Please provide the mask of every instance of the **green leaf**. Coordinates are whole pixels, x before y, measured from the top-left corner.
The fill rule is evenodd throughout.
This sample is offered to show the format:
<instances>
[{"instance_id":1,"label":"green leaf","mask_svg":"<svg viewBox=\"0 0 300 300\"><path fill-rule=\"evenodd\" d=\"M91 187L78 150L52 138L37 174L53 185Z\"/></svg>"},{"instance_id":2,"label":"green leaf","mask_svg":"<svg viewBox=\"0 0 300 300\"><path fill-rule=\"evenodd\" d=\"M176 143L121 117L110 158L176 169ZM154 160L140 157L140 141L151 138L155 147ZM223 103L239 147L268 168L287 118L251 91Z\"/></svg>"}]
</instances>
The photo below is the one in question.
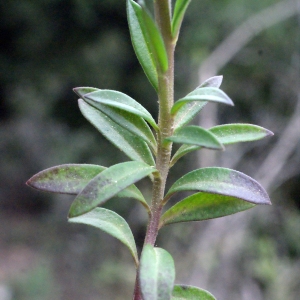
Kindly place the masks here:
<instances>
[{"instance_id":1,"label":"green leaf","mask_svg":"<svg viewBox=\"0 0 300 300\"><path fill-rule=\"evenodd\" d=\"M274 134L270 131L260 126L249 124L226 124L213 127L208 131L212 132L216 136L217 136L219 141L226 145L241 142L245 142L258 140L263 138Z\"/></svg>"},{"instance_id":2,"label":"green leaf","mask_svg":"<svg viewBox=\"0 0 300 300\"><path fill-rule=\"evenodd\" d=\"M204 168L198 169L186 174L178 180L172 185L165 198L165 203L174 193L182 191L194 190L234 197L247 201L254 204L271 204L268 194L259 183L250 177L240 172L225 168L210 167L208 168Z\"/></svg>"},{"instance_id":3,"label":"green leaf","mask_svg":"<svg viewBox=\"0 0 300 300\"><path fill-rule=\"evenodd\" d=\"M199 146L191 145L187 144L183 144L175 153L172 158L170 162L170 168L182 157L187 154L193 151L195 151L200 149L203 147Z\"/></svg>"},{"instance_id":4,"label":"green leaf","mask_svg":"<svg viewBox=\"0 0 300 300\"><path fill-rule=\"evenodd\" d=\"M57 193L76 195L81 192L81 191L88 183L92 179L107 168L100 166L96 165L82 164L65 164L49 168L38 173L29 179L26 184L30 186L39 190Z\"/></svg>"},{"instance_id":5,"label":"green leaf","mask_svg":"<svg viewBox=\"0 0 300 300\"><path fill-rule=\"evenodd\" d=\"M184 15L188 6L191 1L192 0L177 0L175 4L174 12L172 20L172 33L173 37L177 37L179 32Z\"/></svg>"},{"instance_id":6,"label":"green leaf","mask_svg":"<svg viewBox=\"0 0 300 300\"><path fill-rule=\"evenodd\" d=\"M101 104L117 108L128 112L135 115L143 118L157 131L158 127L155 121L152 117L150 113L140 104L136 101L127 95L123 93L117 91L109 90L98 90L98 91L83 95L83 99L91 105L95 107L95 108L102 107Z\"/></svg>"},{"instance_id":7,"label":"green leaf","mask_svg":"<svg viewBox=\"0 0 300 300\"><path fill-rule=\"evenodd\" d=\"M121 216L114 212L107 209L101 208L96 208L91 211L87 213L77 217L71 218L70 217L68 221L72 223L77 223L90 225L100 229L105 232L116 238L128 247L133 257L136 266L138 266L138 256L136 247L133 235L131 230L128 224Z\"/></svg>"},{"instance_id":8,"label":"green leaf","mask_svg":"<svg viewBox=\"0 0 300 300\"><path fill-rule=\"evenodd\" d=\"M164 213L161 218L159 227L170 224L174 223L194 221L199 221L221 217L229 215L249 209L256 205L234 197L215 194L205 193L197 193L188 197L177 203Z\"/></svg>"},{"instance_id":9,"label":"green leaf","mask_svg":"<svg viewBox=\"0 0 300 300\"><path fill-rule=\"evenodd\" d=\"M97 109L87 103L84 100L80 99L78 101L80 110L86 119L93 125L111 142L133 160L145 162L150 165L154 165L155 163L153 157L149 148L145 142L117 124L113 121L107 116Z\"/></svg>"},{"instance_id":10,"label":"green leaf","mask_svg":"<svg viewBox=\"0 0 300 300\"><path fill-rule=\"evenodd\" d=\"M178 111L176 113L174 120L174 126L175 130L179 128L184 126L192 120L207 103L207 101L189 101L180 107ZM201 84L196 90L200 88L207 87L212 87L219 88L222 82L223 78L223 76L215 76L208 79Z\"/></svg>"},{"instance_id":11,"label":"green leaf","mask_svg":"<svg viewBox=\"0 0 300 300\"><path fill-rule=\"evenodd\" d=\"M144 6L139 8L137 6L134 8L137 14L142 13L141 26L146 38L146 40L151 52L153 55L162 72L166 72L168 69L168 58L164 42L160 32L153 19Z\"/></svg>"},{"instance_id":12,"label":"green leaf","mask_svg":"<svg viewBox=\"0 0 300 300\"><path fill-rule=\"evenodd\" d=\"M195 299L202 300L216 300L216 299L212 294L205 290L201 289L197 287L184 285L175 285L174 288L172 296L172 300L197 300Z\"/></svg>"},{"instance_id":13,"label":"green leaf","mask_svg":"<svg viewBox=\"0 0 300 300\"><path fill-rule=\"evenodd\" d=\"M224 147L216 137L215 135L201 127L197 126L188 126L179 129L175 131L173 135L165 139L165 140L170 141L177 143L196 145L211 149L224 150Z\"/></svg>"},{"instance_id":14,"label":"green leaf","mask_svg":"<svg viewBox=\"0 0 300 300\"><path fill-rule=\"evenodd\" d=\"M170 300L174 284L175 276L175 271L174 262L172 256L165 250L161 248L155 248L149 244L146 244L143 249L141 257L139 274L140 278L140 284L143 300Z\"/></svg>"},{"instance_id":15,"label":"green leaf","mask_svg":"<svg viewBox=\"0 0 300 300\"><path fill-rule=\"evenodd\" d=\"M158 90L158 76L154 57L153 57L146 32L143 16L142 8L135 2L131 0L127 0L127 15L129 26L132 43L137 57L148 79L153 86L156 91Z\"/></svg>"},{"instance_id":16,"label":"green leaf","mask_svg":"<svg viewBox=\"0 0 300 300\"><path fill-rule=\"evenodd\" d=\"M208 101L217 102L229 105L234 105L231 99L221 90L217 88L213 87L200 87L187 95L183 98L176 101L171 110L171 113L174 114L186 103L192 101Z\"/></svg>"},{"instance_id":17,"label":"green leaf","mask_svg":"<svg viewBox=\"0 0 300 300\"><path fill-rule=\"evenodd\" d=\"M123 163L117 164L108 168L92 179L78 195L72 204L69 213L69 217L73 217L78 216L90 211L97 206L104 203L111 198L126 188L155 171L153 167L141 162L127 162ZM144 201L140 203L144 205Z\"/></svg>"},{"instance_id":18,"label":"green leaf","mask_svg":"<svg viewBox=\"0 0 300 300\"><path fill-rule=\"evenodd\" d=\"M257 140L261 139L265 137L273 135L271 131L259 126L248 124L229 124L225 125L216 126L208 130L211 132L217 137L218 141L224 145L241 142L245 142ZM170 163L170 168L183 156L188 153L198 150L202 148L201 146L190 145L188 144L184 144L177 150L172 159Z\"/></svg>"},{"instance_id":19,"label":"green leaf","mask_svg":"<svg viewBox=\"0 0 300 300\"><path fill-rule=\"evenodd\" d=\"M143 140L150 146L154 153L156 153L157 144L153 134L151 130L148 125L144 119L138 116L123 110L113 107L103 105L99 103L96 108L98 109L119 125L126 129L130 132Z\"/></svg>"}]
</instances>

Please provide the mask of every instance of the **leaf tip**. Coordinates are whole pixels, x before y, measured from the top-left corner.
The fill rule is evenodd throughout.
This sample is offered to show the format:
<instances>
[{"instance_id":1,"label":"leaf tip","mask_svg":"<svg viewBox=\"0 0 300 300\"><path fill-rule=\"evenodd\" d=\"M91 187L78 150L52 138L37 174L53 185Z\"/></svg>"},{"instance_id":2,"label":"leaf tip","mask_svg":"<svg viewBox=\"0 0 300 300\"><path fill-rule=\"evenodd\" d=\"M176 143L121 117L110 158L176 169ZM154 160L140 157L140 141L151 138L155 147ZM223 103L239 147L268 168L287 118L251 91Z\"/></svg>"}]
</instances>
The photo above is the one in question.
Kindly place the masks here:
<instances>
[{"instance_id":1,"label":"leaf tip","mask_svg":"<svg viewBox=\"0 0 300 300\"><path fill-rule=\"evenodd\" d=\"M32 183L32 177L26 181L25 184L30 187L34 187Z\"/></svg>"},{"instance_id":2,"label":"leaf tip","mask_svg":"<svg viewBox=\"0 0 300 300\"><path fill-rule=\"evenodd\" d=\"M267 129L266 130L266 136L274 136L274 133L271 131Z\"/></svg>"}]
</instances>

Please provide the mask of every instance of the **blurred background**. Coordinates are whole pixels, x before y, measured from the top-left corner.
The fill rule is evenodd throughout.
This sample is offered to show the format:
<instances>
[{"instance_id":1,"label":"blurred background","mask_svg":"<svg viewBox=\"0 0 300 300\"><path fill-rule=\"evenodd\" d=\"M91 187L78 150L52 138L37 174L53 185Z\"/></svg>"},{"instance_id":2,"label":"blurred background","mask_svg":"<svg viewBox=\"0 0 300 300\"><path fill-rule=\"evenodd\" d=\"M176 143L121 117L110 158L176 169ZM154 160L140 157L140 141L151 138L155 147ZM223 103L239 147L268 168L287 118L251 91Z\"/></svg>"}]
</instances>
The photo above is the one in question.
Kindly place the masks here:
<instances>
[{"instance_id":1,"label":"blurred background","mask_svg":"<svg viewBox=\"0 0 300 300\"><path fill-rule=\"evenodd\" d=\"M24 184L34 173L49 167L66 163L91 163L108 166L128 159L103 138L80 114L72 87L85 86L118 90L129 95L144 105L157 118L157 100L136 59L131 45L126 18L126 0L20 0L18 1L1 1L0 92L0 300L63 300L131 299L135 277L135 271L132 259L126 248L118 241L94 228L67 223L68 209L74 197L42 193L29 188ZM200 166L215 165L237 169L259 180L270 194L273 206L260 207L235 215L210 221L178 224L162 228L156 245L166 249L174 256L176 268L176 282L195 285L210 290L219 300L297 300L300 294L300 34L300 0L275 1L241 0L193 0L188 10L177 47L176 70L176 98L183 96L210 76L224 74L222 88L233 100L236 106L208 105L200 114L199 124L207 128L216 124L236 122L252 123L268 128L276 135L258 142L229 146L224 153L210 152L192 153L181 159L170 172L170 184L186 172ZM128 221L140 247L143 242L147 217L140 205L131 200L111 199L104 206L114 209ZM141 187L147 198L151 198L149 189L143 181Z\"/></svg>"}]
</instances>

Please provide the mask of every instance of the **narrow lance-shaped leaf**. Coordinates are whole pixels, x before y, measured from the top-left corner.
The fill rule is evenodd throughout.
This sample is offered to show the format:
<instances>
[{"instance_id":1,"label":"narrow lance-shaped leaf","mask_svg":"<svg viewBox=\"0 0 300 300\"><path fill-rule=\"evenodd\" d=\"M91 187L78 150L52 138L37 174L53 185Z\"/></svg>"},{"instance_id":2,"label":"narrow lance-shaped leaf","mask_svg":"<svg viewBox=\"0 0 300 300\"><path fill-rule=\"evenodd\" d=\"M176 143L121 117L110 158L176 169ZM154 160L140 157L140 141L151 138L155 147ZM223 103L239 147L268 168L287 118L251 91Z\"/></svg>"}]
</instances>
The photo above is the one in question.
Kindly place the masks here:
<instances>
[{"instance_id":1,"label":"narrow lance-shaped leaf","mask_svg":"<svg viewBox=\"0 0 300 300\"><path fill-rule=\"evenodd\" d=\"M176 113L174 120L174 126L175 130L179 128L184 126L192 120L207 103L207 101L189 101L180 107L178 111ZM201 84L197 89L199 88L208 87L212 87L219 88L221 85L223 78L223 76L215 76L208 79Z\"/></svg>"},{"instance_id":2,"label":"narrow lance-shaped leaf","mask_svg":"<svg viewBox=\"0 0 300 300\"><path fill-rule=\"evenodd\" d=\"M100 166L96 165L78 164L66 164L49 168L38 173L31 178L27 181L27 185L28 185L39 190L56 193L68 194L75 195L79 194L86 185L95 177L107 168ZM117 194L115 197L124 198L132 198L137 200L141 202L148 212L150 209L147 203L139 189L135 185L131 185Z\"/></svg>"},{"instance_id":3,"label":"narrow lance-shaped leaf","mask_svg":"<svg viewBox=\"0 0 300 300\"><path fill-rule=\"evenodd\" d=\"M216 299L212 294L205 290L201 289L197 287L184 285L175 285L174 288L171 300L197 300L195 299L204 300L216 300Z\"/></svg>"},{"instance_id":4,"label":"narrow lance-shaped leaf","mask_svg":"<svg viewBox=\"0 0 300 300\"><path fill-rule=\"evenodd\" d=\"M225 125L221 125L213 127L208 130L212 133L217 137L218 141L224 145L227 145L240 142L248 142L258 140L274 134L267 129L256 125L246 124L227 124ZM183 156L190 152L198 150L202 148L201 146L190 145L188 144L184 144L178 149L172 158L170 164L170 168Z\"/></svg>"},{"instance_id":5,"label":"narrow lance-shaped leaf","mask_svg":"<svg viewBox=\"0 0 300 300\"><path fill-rule=\"evenodd\" d=\"M177 203L164 213L161 218L159 227L161 228L165 225L182 222L199 221L221 217L237 213L251 208L255 206L255 204L234 197L215 194L205 193L200 192L192 195L184 199Z\"/></svg>"},{"instance_id":6,"label":"narrow lance-shaped leaf","mask_svg":"<svg viewBox=\"0 0 300 300\"><path fill-rule=\"evenodd\" d=\"M192 101L208 101L217 102L229 105L234 105L231 99L221 90L217 88L211 87L202 87L195 90L187 95L183 98L175 102L170 112L174 115L185 103Z\"/></svg>"},{"instance_id":7,"label":"narrow lance-shaped leaf","mask_svg":"<svg viewBox=\"0 0 300 300\"><path fill-rule=\"evenodd\" d=\"M173 37L177 38L178 36L178 35L184 15L189 4L190 4L191 0L177 0L175 4L175 6L172 21L172 33Z\"/></svg>"},{"instance_id":8,"label":"narrow lance-shaped leaf","mask_svg":"<svg viewBox=\"0 0 300 300\"><path fill-rule=\"evenodd\" d=\"M89 182L75 199L71 206L69 213L69 217L73 217L81 215L88 212L97 206L104 203L124 189L155 171L153 167L141 162L126 162L124 163L117 164L106 169Z\"/></svg>"},{"instance_id":9,"label":"narrow lance-shaped leaf","mask_svg":"<svg viewBox=\"0 0 300 300\"><path fill-rule=\"evenodd\" d=\"M138 266L138 256L136 247L133 235L131 230L128 224L121 216L114 212L110 210L102 208L96 208L91 211L87 213L77 217L71 218L70 217L68 221L72 223L77 223L90 225L96 227L121 241L121 242L127 246L131 253L133 257L136 266Z\"/></svg>"},{"instance_id":10,"label":"narrow lance-shaped leaf","mask_svg":"<svg viewBox=\"0 0 300 300\"><path fill-rule=\"evenodd\" d=\"M49 168L38 173L32 177L27 181L27 185L28 185L39 190L57 193L76 195L88 184L88 182L104 170L107 168L100 166L96 165L84 164L65 164Z\"/></svg>"},{"instance_id":11,"label":"narrow lance-shaped leaf","mask_svg":"<svg viewBox=\"0 0 300 300\"><path fill-rule=\"evenodd\" d=\"M182 191L193 190L229 196L238 198L254 204L271 204L268 194L259 183L250 177L240 172L231 169L223 168L212 167L206 168L198 169L186 174L175 182L168 191L164 201L166 202L174 193Z\"/></svg>"},{"instance_id":12,"label":"narrow lance-shaped leaf","mask_svg":"<svg viewBox=\"0 0 300 300\"><path fill-rule=\"evenodd\" d=\"M150 113L140 104L132 98L125 94L117 91L109 90L99 90L85 95L84 94L83 99L88 103L96 108L98 107L98 104L102 104L120 109L128 112L143 118L157 131L158 127L155 121L152 117Z\"/></svg>"},{"instance_id":13,"label":"narrow lance-shaped leaf","mask_svg":"<svg viewBox=\"0 0 300 300\"><path fill-rule=\"evenodd\" d=\"M143 23L142 8L137 3L131 0L127 0L127 15L129 26L132 43L137 57L148 79L153 86L156 91L158 90L158 76L154 58L149 47L149 42L145 35L144 22Z\"/></svg>"},{"instance_id":14,"label":"narrow lance-shaped leaf","mask_svg":"<svg viewBox=\"0 0 300 300\"><path fill-rule=\"evenodd\" d=\"M152 132L148 125L144 119L138 116L123 110L105 105L99 104L97 105L97 109L98 109L119 125L138 137L145 141L153 151L155 154L157 149L156 141Z\"/></svg>"},{"instance_id":15,"label":"narrow lance-shaped leaf","mask_svg":"<svg viewBox=\"0 0 300 300\"><path fill-rule=\"evenodd\" d=\"M145 162L150 165L154 165L155 163L152 155L149 148L146 143L117 124L104 114L100 111L87 103L84 100L80 99L78 101L80 110L87 120L92 124L111 142L133 160Z\"/></svg>"},{"instance_id":16,"label":"narrow lance-shaped leaf","mask_svg":"<svg viewBox=\"0 0 300 300\"><path fill-rule=\"evenodd\" d=\"M141 7L141 10L136 7L138 6L134 7L134 8L137 14L142 13L142 22L143 22L142 26L142 30L144 31L147 42L151 52L154 57L156 61L156 65L160 67L160 70L164 72L167 71L168 67L168 58L163 39L153 19L146 9L145 7Z\"/></svg>"},{"instance_id":17,"label":"narrow lance-shaped leaf","mask_svg":"<svg viewBox=\"0 0 300 300\"><path fill-rule=\"evenodd\" d=\"M221 125L213 127L209 130L211 132L218 137L219 141L226 145L241 142L246 142L258 140L268 136L272 136L273 134L272 132L262 127L256 125L248 124L228 124L224 125Z\"/></svg>"},{"instance_id":18,"label":"narrow lance-shaped leaf","mask_svg":"<svg viewBox=\"0 0 300 300\"><path fill-rule=\"evenodd\" d=\"M139 274L141 291L143 296L143 300L170 300L174 284L175 276L175 271L174 262L172 256L165 250L161 248L155 248L149 244L145 244L141 257Z\"/></svg>"},{"instance_id":19,"label":"narrow lance-shaped leaf","mask_svg":"<svg viewBox=\"0 0 300 300\"><path fill-rule=\"evenodd\" d=\"M196 145L212 149L224 150L224 146L220 142L215 135L201 127L197 126L188 126L179 129L175 131L173 135L164 140L171 141L176 143L180 143Z\"/></svg>"}]
</instances>

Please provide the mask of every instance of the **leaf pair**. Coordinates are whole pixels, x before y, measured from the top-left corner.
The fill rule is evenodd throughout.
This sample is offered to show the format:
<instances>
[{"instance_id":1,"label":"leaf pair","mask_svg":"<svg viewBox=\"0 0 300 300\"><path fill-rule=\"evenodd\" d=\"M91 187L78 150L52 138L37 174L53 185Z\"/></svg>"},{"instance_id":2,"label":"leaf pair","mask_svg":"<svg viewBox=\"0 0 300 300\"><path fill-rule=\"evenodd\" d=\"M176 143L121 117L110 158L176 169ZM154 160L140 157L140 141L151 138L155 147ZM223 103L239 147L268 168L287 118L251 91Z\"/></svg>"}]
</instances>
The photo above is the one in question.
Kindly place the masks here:
<instances>
[{"instance_id":1,"label":"leaf pair","mask_svg":"<svg viewBox=\"0 0 300 300\"><path fill-rule=\"evenodd\" d=\"M91 225L97 227L120 240L128 247L134 259L136 266L138 265L138 259L136 247L132 233L126 221L116 213L106 209L97 207L113 197L132 198L140 202L146 209L149 213L150 209L142 194L134 183L154 172L154 168L141 162L125 162L106 168L101 166L84 164L70 164L53 167L40 172L28 180L27 184L32 187L40 190L58 193L73 194L77 195L71 206L69 213L69 221L75 223L82 223Z\"/></svg>"},{"instance_id":2,"label":"leaf pair","mask_svg":"<svg viewBox=\"0 0 300 300\"><path fill-rule=\"evenodd\" d=\"M182 200L173 206L162 215L159 227L169 224L181 222L198 221L220 217L232 214L249 209L258 204L271 204L268 194L259 183L250 177L240 172L234 170L223 168L212 167L210 168L202 168L188 173L175 182L171 187L165 197L164 204L176 193L184 191L189 191L193 190L199 192Z\"/></svg>"},{"instance_id":3,"label":"leaf pair","mask_svg":"<svg viewBox=\"0 0 300 300\"><path fill-rule=\"evenodd\" d=\"M192 286L174 285L175 275L175 270L173 258L167 251L161 248L154 247L149 244L145 244L141 257L139 272L140 289L144 300L170 300L168 299L176 300L182 299L191 300L195 299L212 300L216 300L211 294L204 290Z\"/></svg>"},{"instance_id":4,"label":"leaf pair","mask_svg":"<svg viewBox=\"0 0 300 300\"><path fill-rule=\"evenodd\" d=\"M258 140L274 134L270 131L260 126L249 124L227 124L213 127L208 130L195 126L190 126L184 127L175 132L173 136L168 139L174 142L184 143L176 152L172 158L170 165L171 167L184 155L193 151L201 149L203 147L212 149L223 150L225 145L228 145L241 142L248 142Z\"/></svg>"},{"instance_id":5,"label":"leaf pair","mask_svg":"<svg viewBox=\"0 0 300 300\"><path fill-rule=\"evenodd\" d=\"M82 98L78 100L80 110L87 120L92 124L111 142L133 160L145 162L150 165L154 165L154 161L150 148L155 155L156 151L156 141L153 134L146 121L156 130L158 129L157 125L149 112L140 104L130 97L120 92L108 90L100 90L93 88L80 87L73 90ZM85 94L89 89L93 89L89 93Z\"/></svg>"},{"instance_id":6,"label":"leaf pair","mask_svg":"<svg viewBox=\"0 0 300 300\"><path fill-rule=\"evenodd\" d=\"M192 92L175 102L171 110L174 115L174 134L165 140L183 144L177 151L171 159L170 166L171 167L183 156L188 153L199 149L203 147L218 150L224 150L224 145L232 144L234 143L258 140L274 134L272 132L264 128L255 125L247 124L231 124L216 126L208 130L198 126L186 126L209 101L221 103L229 105L233 105L232 100L221 90L219 88L222 82L223 76L214 76L205 81L197 88Z\"/></svg>"}]
</instances>

